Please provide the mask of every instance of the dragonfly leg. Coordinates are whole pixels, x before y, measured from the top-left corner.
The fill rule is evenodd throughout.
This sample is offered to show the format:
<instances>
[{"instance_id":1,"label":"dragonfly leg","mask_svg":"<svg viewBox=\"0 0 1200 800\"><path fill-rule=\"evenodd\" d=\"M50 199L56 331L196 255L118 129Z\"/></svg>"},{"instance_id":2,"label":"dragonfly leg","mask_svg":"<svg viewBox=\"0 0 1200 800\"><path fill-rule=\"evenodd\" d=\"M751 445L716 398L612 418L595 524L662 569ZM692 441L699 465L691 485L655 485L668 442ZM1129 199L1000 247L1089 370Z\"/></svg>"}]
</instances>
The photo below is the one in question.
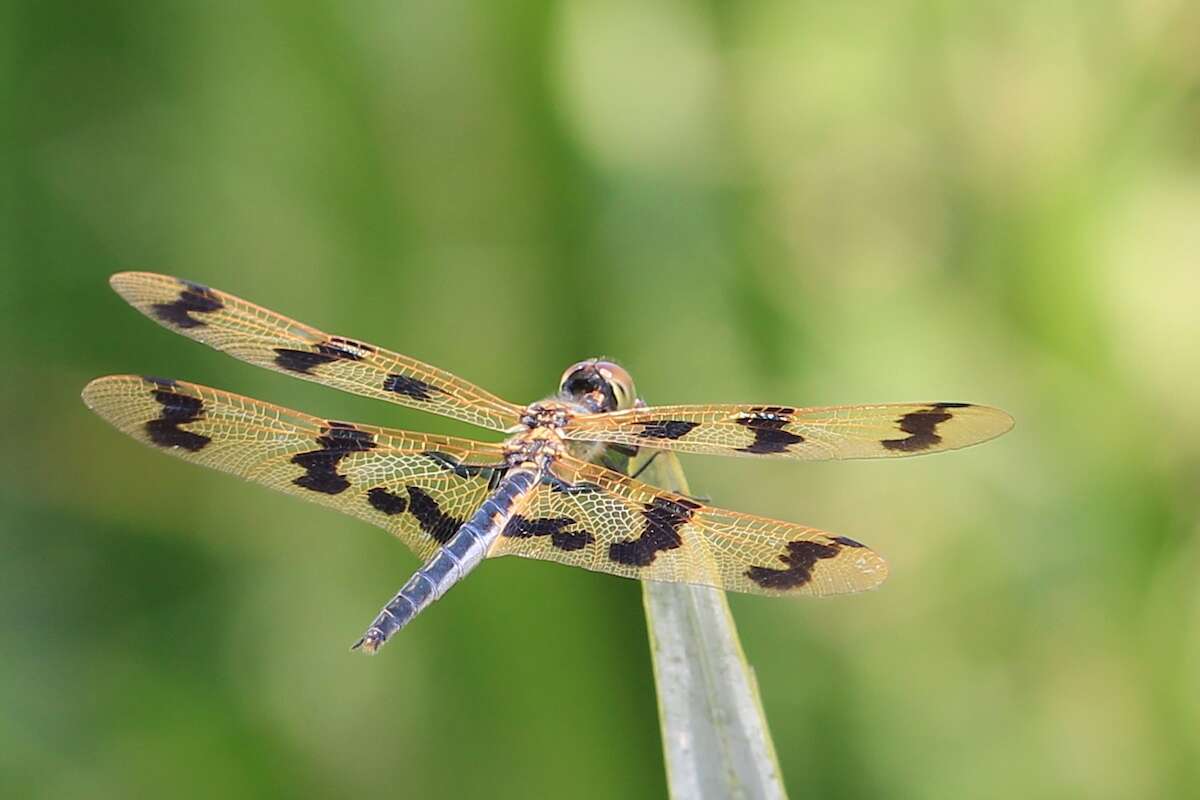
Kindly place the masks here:
<instances>
[{"instance_id":1,"label":"dragonfly leg","mask_svg":"<svg viewBox=\"0 0 1200 800\"><path fill-rule=\"evenodd\" d=\"M630 477L634 480L649 467L657 457L661 451L656 451L647 459L645 463L640 466Z\"/></svg>"}]
</instances>

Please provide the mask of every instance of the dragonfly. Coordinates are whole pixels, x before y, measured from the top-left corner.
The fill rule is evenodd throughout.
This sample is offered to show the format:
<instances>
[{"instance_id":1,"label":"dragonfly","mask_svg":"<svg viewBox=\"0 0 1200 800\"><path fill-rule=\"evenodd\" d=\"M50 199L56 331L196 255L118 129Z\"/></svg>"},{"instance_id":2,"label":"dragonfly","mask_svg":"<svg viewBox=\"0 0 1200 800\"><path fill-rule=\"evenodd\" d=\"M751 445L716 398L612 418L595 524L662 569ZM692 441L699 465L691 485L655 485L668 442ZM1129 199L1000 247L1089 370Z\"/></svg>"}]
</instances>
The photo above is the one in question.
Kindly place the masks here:
<instances>
[{"instance_id":1,"label":"dragonfly","mask_svg":"<svg viewBox=\"0 0 1200 800\"><path fill-rule=\"evenodd\" d=\"M667 451L774 459L810 460L903 457L962 448L994 438L1012 428L1013 418L995 407L957 402L940 402L812 407L742 404L649 406L638 397L630 372L607 358L588 358L565 369L556 394L527 405L513 404L451 373L366 342L330 334L202 284L148 272L122 272L109 279L116 292L141 313L175 331L246 362L342 390L438 414L506 434L504 441L492 443L321 418L186 381L135 375L98 377L83 389L84 404L120 431L168 453L332 508L386 529L408 546L423 564L381 610L353 648L373 653L486 558L510 555L545 560L640 580L689 583L760 595L833 595L875 589L889 574L885 560L857 540L802 525L731 511L644 483L621 468L631 457Z\"/></svg>"}]
</instances>

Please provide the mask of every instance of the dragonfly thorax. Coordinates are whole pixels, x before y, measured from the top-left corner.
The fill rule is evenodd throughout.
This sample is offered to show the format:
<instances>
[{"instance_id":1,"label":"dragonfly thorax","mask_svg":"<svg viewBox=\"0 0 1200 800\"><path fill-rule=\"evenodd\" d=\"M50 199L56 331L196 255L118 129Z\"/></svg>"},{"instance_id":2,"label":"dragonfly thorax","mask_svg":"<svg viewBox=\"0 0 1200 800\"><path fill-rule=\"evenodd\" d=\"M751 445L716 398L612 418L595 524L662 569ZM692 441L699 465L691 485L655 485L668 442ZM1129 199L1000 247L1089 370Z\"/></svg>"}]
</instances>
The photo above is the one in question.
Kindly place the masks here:
<instances>
[{"instance_id":1,"label":"dragonfly thorax","mask_svg":"<svg viewBox=\"0 0 1200 800\"><path fill-rule=\"evenodd\" d=\"M562 456L565 451L565 443L557 427L547 426L537 426L512 436L504 442L505 460L511 466L533 465L543 471L551 461Z\"/></svg>"},{"instance_id":2,"label":"dragonfly thorax","mask_svg":"<svg viewBox=\"0 0 1200 800\"><path fill-rule=\"evenodd\" d=\"M573 408L571 404L550 400L529 404L522 414L520 422L522 427L527 430L542 428L558 430L562 429L576 412L584 409Z\"/></svg>"}]
</instances>

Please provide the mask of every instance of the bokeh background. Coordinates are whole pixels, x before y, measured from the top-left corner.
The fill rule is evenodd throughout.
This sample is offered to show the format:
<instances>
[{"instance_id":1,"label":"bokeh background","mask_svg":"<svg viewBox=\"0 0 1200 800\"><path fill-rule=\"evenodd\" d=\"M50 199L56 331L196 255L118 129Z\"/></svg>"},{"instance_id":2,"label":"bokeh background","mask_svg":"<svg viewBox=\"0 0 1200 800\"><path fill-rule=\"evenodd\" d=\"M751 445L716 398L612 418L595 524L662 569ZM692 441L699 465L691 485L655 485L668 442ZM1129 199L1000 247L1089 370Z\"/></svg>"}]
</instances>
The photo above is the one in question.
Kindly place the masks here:
<instances>
[{"instance_id":1,"label":"bokeh background","mask_svg":"<svg viewBox=\"0 0 1200 800\"><path fill-rule=\"evenodd\" d=\"M411 353L519 401L549 393L566 363L600 353L626 362L650 401L797 403L962 399L1000 405L1019 420L1013 434L975 450L911 461L793 464L685 458L693 489L724 505L828 528L869 542L892 560L892 579L869 595L810 602L731 598L793 797L1193 797L1200 789L1200 6L1186 0L823 3L570 0L563 2L24 2L0 6L0 331L4 344L0 470L0 795L52 797L656 797L666 792L638 584L521 559L490 561L373 660L346 649L417 563L381 531L139 447L87 413L77 396L100 373L141 372L189 379L333 417L465 435L466 427L254 369L162 330L123 305L104 282L112 271L149 268L212 284L328 329Z\"/></svg>"}]
</instances>

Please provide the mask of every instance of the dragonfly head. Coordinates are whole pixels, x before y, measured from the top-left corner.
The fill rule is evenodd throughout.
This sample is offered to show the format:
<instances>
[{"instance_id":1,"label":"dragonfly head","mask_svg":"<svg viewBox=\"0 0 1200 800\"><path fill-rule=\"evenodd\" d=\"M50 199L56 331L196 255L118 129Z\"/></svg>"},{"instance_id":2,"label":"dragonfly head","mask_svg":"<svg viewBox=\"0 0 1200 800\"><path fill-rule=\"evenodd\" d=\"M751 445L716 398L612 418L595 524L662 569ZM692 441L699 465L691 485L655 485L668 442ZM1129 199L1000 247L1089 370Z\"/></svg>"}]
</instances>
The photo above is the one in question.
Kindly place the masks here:
<instances>
[{"instance_id":1,"label":"dragonfly head","mask_svg":"<svg viewBox=\"0 0 1200 800\"><path fill-rule=\"evenodd\" d=\"M573 364L564 372L560 382L560 395L564 400L581 405L592 412L606 412L632 408L636 400L636 391L631 377L626 370L614 362L593 358Z\"/></svg>"}]
</instances>

